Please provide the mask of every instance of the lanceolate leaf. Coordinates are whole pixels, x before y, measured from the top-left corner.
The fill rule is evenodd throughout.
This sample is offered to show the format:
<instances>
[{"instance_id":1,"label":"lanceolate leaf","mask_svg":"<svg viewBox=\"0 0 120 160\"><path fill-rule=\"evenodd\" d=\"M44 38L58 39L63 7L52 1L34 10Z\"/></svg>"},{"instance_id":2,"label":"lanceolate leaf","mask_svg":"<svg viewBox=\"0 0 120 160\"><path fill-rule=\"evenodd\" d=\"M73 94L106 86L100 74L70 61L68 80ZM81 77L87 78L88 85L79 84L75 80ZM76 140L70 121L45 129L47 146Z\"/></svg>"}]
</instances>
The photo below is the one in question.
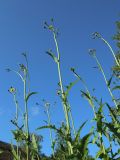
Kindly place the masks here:
<instances>
[{"instance_id":1,"label":"lanceolate leaf","mask_svg":"<svg viewBox=\"0 0 120 160\"><path fill-rule=\"evenodd\" d=\"M58 61L57 57L50 51L45 52L57 63L58 63Z\"/></svg>"},{"instance_id":2,"label":"lanceolate leaf","mask_svg":"<svg viewBox=\"0 0 120 160\"><path fill-rule=\"evenodd\" d=\"M37 94L37 92L33 92L29 93L26 97L26 103L30 97L35 94Z\"/></svg>"},{"instance_id":3,"label":"lanceolate leaf","mask_svg":"<svg viewBox=\"0 0 120 160\"><path fill-rule=\"evenodd\" d=\"M87 91L88 92L81 91L82 95L83 96L87 99L91 107L93 107L93 101L91 96L89 92Z\"/></svg>"},{"instance_id":4,"label":"lanceolate leaf","mask_svg":"<svg viewBox=\"0 0 120 160\"><path fill-rule=\"evenodd\" d=\"M69 92L74 85L80 80L78 79L74 80L76 81L70 83L67 87L67 89L65 93L66 97L68 96Z\"/></svg>"},{"instance_id":5,"label":"lanceolate leaf","mask_svg":"<svg viewBox=\"0 0 120 160\"><path fill-rule=\"evenodd\" d=\"M103 108L104 104L102 103L102 99L100 103L99 106L100 104L98 111L96 113L96 117L97 127L97 131L100 133L102 133L103 127L103 123L102 119L104 118L103 113Z\"/></svg>"},{"instance_id":6,"label":"lanceolate leaf","mask_svg":"<svg viewBox=\"0 0 120 160\"><path fill-rule=\"evenodd\" d=\"M56 128L55 125L45 125L47 126L42 126L38 128L37 129L37 130L46 129L53 129L54 130L63 137L64 136L63 132L59 129Z\"/></svg>"},{"instance_id":7,"label":"lanceolate leaf","mask_svg":"<svg viewBox=\"0 0 120 160\"><path fill-rule=\"evenodd\" d=\"M38 145L37 140L34 134L32 134L32 145L34 150L38 153L39 152L38 149Z\"/></svg>"},{"instance_id":8,"label":"lanceolate leaf","mask_svg":"<svg viewBox=\"0 0 120 160\"><path fill-rule=\"evenodd\" d=\"M75 139L75 142L78 142L80 137L80 134L82 129L86 123L88 121L85 121L80 127L77 132Z\"/></svg>"},{"instance_id":9,"label":"lanceolate leaf","mask_svg":"<svg viewBox=\"0 0 120 160\"><path fill-rule=\"evenodd\" d=\"M116 66L118 65L115 66L111 69L114 71L118 71L119 73L120 69L120 66Z\"/></svg>"},{"instance_id":10,"label":"lanceolate leaf","mask_svg":"<svg viewBox=\"0 0 120 160\"><path fill-rule=\"evenodd\" d=\"M18 157L15 149L13 145L11 143L12 152L14 159L15 160L19 160L19 157Z\"/></svg>"},{"instance_id":11,"label":"lanceolate leaf","mask_svg":"<svg viewBox=\"0 0 120 160\"><path fill-rule=\"evenodd\" d=\"M112 81L113 76L113 74L107 82L107 85L109 88Z\"/></svg>"},{"instance_id":12,"label":"lanceolate leaf","mask_svg":"<svg viewBox=\"0 0 120 160\"><path fill-rule=\"evenodd\" d=\"M111 132L113 132L113 133L119 140L120 142L120 132L118 131L120 128L120 127L116 127L115 129L114 124L109 123L105 123L107 127L108 127Z\"/></svg>"},{"instance_id":13,"label":"lanceolate leaf","mask_svg":"<svg viewBox=\"0 0 120 160\"><path fill-rule=\"evenodd\" d=\"M62 128L59 129L54 126L56 125L45 125L47 126L42 126L38 128L37 129L37 130L46 129L52 129L58 133L64 140L68 142L69 141L70 143L71 139L68 134L67 136L61 129Z\"/></svg>"},{"instance_id":14,"label":"lanceolate leaf","mask_svg":"<svg viewBox=\"0 0 120 160\"><path fill-rule=\"evenodd\" d=\"M83 159L86 154L87 148L89 141L90 136L91 138L92 133L89 133L83 137L80 142L81 146L80 144L80 152L84 154L83 155L82 157Z\"/></svg>"},{"instance_id":15,"label":"lanceolate leaf","mask_svg":"<svg viewBox=\"0 0 120 160\"><path fill-rule=\"evenodd\" d=\"M97 152L96 157L97 160L98 158L101 159L107 160L111 160L111 157L110 159L109 154L104 153L103 148L99 148L101 149Z\"/></svg>"},{"instance_id":16,"label":"lanceolate leaf","mask_svg":"<svg viewBox=\"0 0 120 160\"><path fill-rule=\"evenodd\" d=\"M120 91L120 86L116 86L112 88L112 90L116 90L119 89Z\"/></svg>"},{"instance_id":17,"label":"lanceolate leaf","mask_svg":"<svg viewBox=\"0 0 120 160\"><path fill-rule=\"evenodd\" d=\"M90 96L88 95L90 94L81 90L82 95L88 100L91 100Z\"/></svg>"},{"instance_id":18,"label":"lanceolate leaf","mask_svg":"<svg viewBox=\"0 0 120 160\"><path fill-rule=\"evenodd\" d=\"M97 152L96 157L97 160L103 153L103 150L101 149Z\"/></svg>"},{"instance_id":19,"label":"lanceolate leaf","mask_svg":"<svg viewBox=\"0 0 120 160\"><path fill-rule=\"evenodd\" d=\"M92 141L92 144L95 144L98 139L98 135L94 135L94 137Z\"/></svg>"},{"instance_id":20,"label":"lanceolate leaf","mask_svg":"<svg viewBox=\"0 0 120 160\"><path fill-rule=\"evenodd\" d=\"M109 110L112 117L113 121L117 120L116 116L114 112L111 108L107 102L106 104Z\"/></svg>"}]
</instances>

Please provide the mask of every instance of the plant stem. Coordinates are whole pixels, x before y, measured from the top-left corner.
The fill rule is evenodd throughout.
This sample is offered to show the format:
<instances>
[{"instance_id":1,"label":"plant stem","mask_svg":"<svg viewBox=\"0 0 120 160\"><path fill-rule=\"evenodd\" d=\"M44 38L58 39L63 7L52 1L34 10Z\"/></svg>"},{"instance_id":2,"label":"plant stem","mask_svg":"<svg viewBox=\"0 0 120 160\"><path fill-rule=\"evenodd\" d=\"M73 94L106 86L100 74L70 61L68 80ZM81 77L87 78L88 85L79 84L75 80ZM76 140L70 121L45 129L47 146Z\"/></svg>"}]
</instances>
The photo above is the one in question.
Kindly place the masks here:
<instances>
[{"instance_id":1,"label":"plant stem","mask_svg":"<svg viewBox=\"0 0 120 160\"><path fill-rule=\"evenodd\" d=\"M110 44L102 37L101 36L101 41L102 39L104 43L107 44L107 45L109 48L114 58L117 65L120 66L119 62L118 61L112 48Z\"/></svg>"},{"instance_id":2,"label":"plant stem","mask_svg":"<svg viewBox=\"0 0 120 160\"><path fill-rule=\"evenodd\" d=\"M60 66L60 54L58 44L56 37L56 34L53 30L53 36L57 52L58 58L57 56L58 62L57 61L58 72L59 80L61 92L63 107L66 121L67 131L66 130L68 136L69 134L70 136L70 129L69 114L69 109L66 102L66 98L64 94L64 91L62 82L62 78ZM70 142L67 142L69 150L69 153L70 155L74 153L73 152L72 146Z\"/></svg>"},{"instance_id":3,"label":"plant stem","mask_svg":"<svg viewBox=\"0 0 120 160\"><path fill-rule=\"evenodd\" d=\"M60 83L59 81L60 85L61 93L63 105L64 108L66 121L68 132L69 134L70 130L69 119L68 112L68 108L65 102L64 90L63 89L62 79L60 65L60 54L57 40L56 39L56 34L53 32L54 39L55 43L58 56L58 61L57 66L58 64L58 71L59 79Z\"/></svg>"},{"instance_id":4,"label":"plant stem","mask_svg":"<svg viewBox=\"0 0 120 160\"><path fill-rule=\"evenodd\" d=\"M16 106L16 114L15 115L16 121L18 124L18 103L16 99L16 94L13 94L15 106Z\"/></svg>"},{"instance_id":5,"label":"plant stem","mask_svg":"<svg viewBox=\"0 0 120 160\"><path fill-rule=\"evenodd\" d=\"M18 125L18 103L16 99L16 94L13 94L15 106L16 106L16 112L15 117L17 125ZM17 156L19 160L19 144L17 140ZM18 129L17 126L16 129Z\"/></svg>"},{"instance_id":6,"label":"plant stem","mask_svg":"<svg viewBox=\"0 0 120 160\"><path fill-rule=\"evenodd\" d=\"M96 115L94 102L93 102L91 94L87 86L85 81L74 71L72 72L76 75L74 76L77 76L83 84L88 94L90 99L88 101L93 110L94 116L96 120L97 115ZM103 141L102 142L101 144L103 149L104 155L105 153L105 149ZM100 137L100 140L102 140L102 134L98 132L98 136Z\"/></svg>"},{"instance_id":7,"label":"plant stem","mask_svg":"<svg viewBox=\"0 0 120 160\"><path fill-rule=\"evenodd\" d=\"M25 57L26 62L27 74L28 86L28 93L30 93L30 76L28 70L28 59L26 55Z\"/></svg>"},{"instance_id":8,"label":"plant stem","mask_svg":"<svg viewBox=\"0 0 120 160\"><path fill-rule=\"evenodd\" d=\"M96 119L95 106L92 100L92 97L88 88L85 81L74 71L72 72L76 75L74 76L78 76L76 77L79 78L79 79L82 83L88 94L90 98L89 103L92 108L94 116Z\"/></svg>"},{"instance_id":9,"label":"plant stem","mask_svg":"<svg viewBox=\"0 0 120 160\"><path fill-rule=\"evenodd\" d=\"M71 110L70 103L69 105L69 113L72 125L74 136L75 138L76 134L76 133L74 121Z\"/></svg>"},{"instance_id":10,"label":"plant stem","mask_svg":"<svg viewBox=\"0 0 120 160\"><path fill-rule=\"evenodd\" d=\"M54 157L55 152L53 146L52 148L53 144L54 141L53 140L51 128L49 129L50 131L50 138L52 150L53 156ZM49 110L50 109L46 107L46 111L48 119L48 125L51 125L51 120Z\"/></svg>"},{"instance_id":11,"label":"plant stem","mask_svg":"<svg viewBox=\"0 0 120 160\"><path fill-rule=\"evenodd\" d=\"M27 142L26 150L27 154L27 160L29 160L29 144L28 140L29 136L29 131L28 118L28 108L26 98L26 75L25 73L24 86L24 98L25 112L25 126L26 130Z\"/></svg>"},{"instance_id":12,"label":"plant stem","mask_svg":"<svg viewBox=\"0 0 120 160\"><path fill-rule=\"evenodd\" d=\"M108 87L108 82L106 76L102 67L97 57L95 56L97 55L94 56L99 68L100 68L101 71L105 81L107 87L111 97L112 97L112 99L116 107L117 108L118 108L117 105L114 95L113 95L111 90L109 86Z\"/></svg>"}]
</instances>

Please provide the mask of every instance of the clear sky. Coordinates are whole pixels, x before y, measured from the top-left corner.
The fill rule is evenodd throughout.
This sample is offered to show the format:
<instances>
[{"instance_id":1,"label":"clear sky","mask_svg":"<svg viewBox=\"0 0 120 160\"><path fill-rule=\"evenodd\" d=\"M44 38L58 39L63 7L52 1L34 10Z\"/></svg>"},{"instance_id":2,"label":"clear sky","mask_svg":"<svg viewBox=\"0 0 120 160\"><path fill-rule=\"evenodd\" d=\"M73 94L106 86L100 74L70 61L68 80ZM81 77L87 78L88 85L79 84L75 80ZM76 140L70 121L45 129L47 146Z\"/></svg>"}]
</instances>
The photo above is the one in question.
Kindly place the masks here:
<instances>
[{"instance_id":1,"label":"clear sky","mask_svg":"<svg viewBox=\"0 0 120 160\"><path fill-rule=\"evenodd\" d=\"M29 120L30 124L30 130L33 131L39 126L43 125L46 118L42 107L38 106L35 106L36 101L40 103L43 98L48 100L52 104L57 100L57 106L51 106L52 123L59 125L61 120L63 120L63 113L59 98L56 94L58 80L57 69L55 63L44 53L49 49L54 49L53 39L51 34L43 28L44 21L49 21L53 17L57 27L60 29L59 42L61 52L62 64L62 69L64 84L65 86L76 78L70 73L70 67L75 67L77 71L86 81L90 90L96 86L96 94L99 98L102 97L104 101L109 99L109 95L108 93L101 75L93 67L97 65L92 58L88 55L88 48L96 48L98 56L109 78L110 65L114 63L107 47L103 43L98 40L91 40L91 34L96 31L100 32L112 45L115 50L116 50L115 42L113 42L112 37L116 30L115 21L119 19L120 15L120 0L0 0L0 76L1 74L0 83L0 118L1 116L0 124L1 128L0 133L0 139L10 143L12 136L10 130L13 128L10 122L14 115L15 107L11 96L8 92L9 87L13 86L17 88L19 92L19 99L22 98L22 84L19 78L12 73L6 73L4 68L13 68L17 70L17 65L24 62L21 53L25 51L29 53L28 57L30 70L31 84L31 90L40 92L37 96L33 96L29 104L29 112L30 116ZM89 132L89 125L93 115L91 108L86 101L80 98L80 90L84 88L79 82L72 90L69 97L71 104L76 125L76 128L87 119L89 120L87 127L82 134ZM43 146L43 152L49 154L52 152L49 148L50 144L49 140L48 131L36 132L44 135L45 139Z\"/></svg>"}]
</instances>

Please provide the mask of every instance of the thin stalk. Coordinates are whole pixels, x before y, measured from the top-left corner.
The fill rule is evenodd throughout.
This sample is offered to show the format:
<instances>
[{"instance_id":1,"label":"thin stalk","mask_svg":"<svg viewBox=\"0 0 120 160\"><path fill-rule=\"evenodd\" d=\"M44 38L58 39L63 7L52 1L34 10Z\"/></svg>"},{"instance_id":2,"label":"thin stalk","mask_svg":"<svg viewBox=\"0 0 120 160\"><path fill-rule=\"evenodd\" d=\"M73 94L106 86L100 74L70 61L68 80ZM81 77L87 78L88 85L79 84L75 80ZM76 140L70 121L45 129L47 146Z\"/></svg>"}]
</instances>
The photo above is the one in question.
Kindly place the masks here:
<instances>
[{"instance_id":1,"label":"thin stalk","mask_svg":"<svg viewBox=\"0 0 120 160\"><path fill-rule=\"evenodd\" d=\"M62 82L62 78L60 66L60 54L58 44L56 37L56 34L53 30L53 36L57 52L58 56L57 58L58 58L57 66L58 68L59 81L60 85L62 99L63 107L66 121L67 129L67 133L69 136L70 132L70 127L69 116L69 112L68 107L66 102L66 98L64 94L64 91ZM73 152L72 146L70 142L66 142L68 143L69 153L70 155L74 153Z\"/></svg>"},{"instance_id":2,"label":"thin stalk","mask_svg":"<svg viewBox=\"0 0 120 160\"><path fill-rule=\"evenodd\" d=\"M27 81L28 79L28 93L30 93L30 76L28 70L28 59L26 55L27 54L24 55L26 62L27 74L27 79L28 77Z\"/></svg>"},{"instance_id":3,"label":"thin stalk","mask_svg":"<svg viewBox=\"0 0 120 160\"><path fill-rule=\"evenodd\" d=\"M93 110L94 117L96 118L95 107L95 106L92 100L92 97L88 88L85 81L74 71L73 70L74 75L78 78L79 78L79 79L82 83L86 90L90 98L89 103L91 106Z\"/></svg>"},{"instance_id":4,"label":"thin stalk","mask_svg":"<svg viewBox=\"0 0 120 160\"><path fill-rule=\"evenodd\" d=\"M116 107L117 108L118 108L117 105L114 95L113 95L111 90L109 86L108 87L108 82L106 76L102 67L97 57L96 58L96 54L94 57L98 65L98 66L100 69L104 78L105 82L111 97Z\"/></svg>"},{"instance_id":5,"label":"thin stalk","mask_svg":"<svg viewBox=\"0 0 120 160\"><path fill-rule=\"evenodd\" d=\"M102 39L104 43L107 44L107 45L109 48L114 58L117 65L120 66L119 62L118 61L112 48L110 44L102 37L101 36L101 41Z\"/></svg>"},{"instance_id":6,"label":"thin stalk","mask_svg":"<svg viewBox=\"0 0 120 160\"><path fill-rule=\"evenodd\" d=\"M15 115L16 121L18 124L18 103L16 99L16 94L13 94L15 106L16 106L16 114Z\"/></svg>"},{"instance_id":7,"label":"thin stalk","mask_svg":"<svg viewBox=\"0 0 120 160\"><path fill-rule=\"evenodd\" d=\"M92 98L91 94L84 80L82 78L82 82L90 98L89 103L91 106L93 110L94 117L96 118L95 106L93 101Z\"/></svg>"},{"instance_id":8,"label":"thin stalk","mask_svg":"<svg viewBox=\"0 0 120 160\"><path fill-rule=\"evenodd\" d=\"M61 95L62 96L63 106L64 107L64 111L65 111L66 123L67 123L67 128L71 128L69 127L69 122L68 119L70 119L68 118L68 109L67 109L67 105L64 102L65 101L65 96L64 96L64 89L63 89L63 84L62 84L62 75L61 75L61 69L60 69L60 52L59 51L58 43L56 39L56 34L53 31L54 41L55 41L56 49L57 50L57 54L58 54L58 63L57 63L57 66L58 66L58 75L59 75L59 80L60 82L59 83L60 83ZM69 130L69 129L68 130Z\"/></svg>"},{"instance_id":9,"label":"thin stalk","mask_svg":"<svg viewBox=\"0 0 120 160\"><path fill-rule=\"evenodd\" d=\"M54 148L52 146L54 141L53 140L52 133L51 129L49 129L50 133L50 138L52 150L53 156L54 158L55 153ZM49 110L46 106L46 111L48 119L48 125L51 125L51 120Z\"/></svg>"},{"instance_id":10,"label":"thin stalk","mask_svg":"<svg viewBox=\"0 0 120 160\"><path fill-rule=\"evenodd\" d=\"M74 121L71 110L70 103L69 105L69 113L72 125L74 136L75 137L76 137L76 133Z\"/></svg>"},{"instance_id":11,"label":"thin stalk","mask_svg":"<svg viewBox=\"0 0 120 160\"><path fill-rule=\"evenodd\" d=\"M11 70L18 75L21 79L24 83L24 79L20 73L14 70Z\"/></svg>"},{"instance_id":12,"label":"thin stalk","mask_svg":"<svg viewBox=\"0 0 120 160\"><path fill-rule=\"evenodd\" d=\"M17 125L18 123L18 103L16 99L16 94L13 94L15 106L16 106L16 112L15 117ZM19 144L17 140L17 156L19 160ZM16 129L18 129L17 126Z\"/></svg>"},{"instance_id":13,"label":"thin stalk","mask_svg":"<svg viewBox=\"0 0 120 160\"><path fill-rule=\"evenodd\" d=\"M88 100L90 105L92 106L90 107L92 107L95 119L96 119L97 115L96 115L94 102L92 101L92 97L90 92L87 86L85 81L74 71L72 72L76 75L74 76L77 76L83 84L90 98L90 100ZM103 149L105 155L105 149L103 141L101 144ZM100 141L102 139L102 135L103 134L99 133L98 134L100 138Z\"/></svg>"},{"instance_id":14,"label":"thin stalk","mask_svg":"<svg viewBox=\"0 0 120 160\"><path fill-rule=\"evenodd\" d=\"M62 97L63 105L65 113L67 127L68 129L68 133L70 130L69 118L68 113L68 108L64 101L65 101L64 91L62 82L62 78L60 66L60 54L57 40L56 39L56 34L53 32L54 39L55 43L58 56L58 61L57 66L58 64L58 71L59 79L60 83L59 81L60 85L61 93Z\"/></svg>"},{"instance_id":15,"label":"thin stalk","mask_svg":"<svg viewBox=\"0 0 120 160\"><path fill-rule=\"evenodd\" d=\"M24 85L24 98L25 112L25 125L27 137L27 144L26 148L27 154L27 160L29 160L29 146L28 142L29 132L28 117L28 108L26 100L26 76L25 74Z\"/></svg>"}]
</instances>

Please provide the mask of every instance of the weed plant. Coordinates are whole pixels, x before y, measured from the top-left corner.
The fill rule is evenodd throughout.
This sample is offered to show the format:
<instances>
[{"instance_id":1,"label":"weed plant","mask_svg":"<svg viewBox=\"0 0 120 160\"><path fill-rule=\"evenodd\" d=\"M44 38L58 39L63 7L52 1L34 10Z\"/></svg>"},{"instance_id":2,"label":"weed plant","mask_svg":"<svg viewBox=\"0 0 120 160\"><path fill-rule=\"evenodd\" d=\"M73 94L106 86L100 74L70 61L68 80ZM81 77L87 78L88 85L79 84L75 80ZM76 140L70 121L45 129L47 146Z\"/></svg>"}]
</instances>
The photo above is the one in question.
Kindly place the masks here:
<instances>
[{"instance_id":1,"label":"weed plant","mask_svg":"<svg viewBox=\"0 0 120 160\"><path fill-rule=\"evenodd\" d=\"M113 106L108 102L103 102L102 97L100 100L96 98L96 96L91 93L85 81L79 75L74 68L70 68L72 73L76 78L75 81L70 83L67 87L64 87L64 81L62 76L61 65L61 56L57 39L58 37L58 30L54 26L53 20L51 20L50 26L46 21L44 28L51 32L54 42L56 49L56 53L53 53L52 50L48 50L47 53L53 60L56 66L58 73L58 88L59 86L58 94L60 98L62 104L65 121L62 122L59 128L51 122L50 108L50 104L45 101L45 110L47 117L46 125L38 127L36 130L48 129L51 144L52 154L50 157L44 156L40 154L39 137L32 133L30 134L28 116L29 118L28 109L28 104L29 98L33 95L38 93L36 92L31 92L30 89L29 76L29 72L27 56L25 53L22 54L25 59L26 64L19 64L19 70L17 71L11 69L7 69L7 71L12 71L18 76L19 76L23 84L23 91L24 111L19 107L19 103L17 99L17 90L14 86L10 87L9 92L12 94L16 109L15 118L11 121L15 128L12 132L16 143L16 148L11 143L12 152L14 160L38 160L42 159L62 160L95 160L99 159L106 160L120 160L120 148L119 150L120 142L120 99L115 97L114 92L120 89L119 81L120 75L120 54L116 55L111 46L100 34L96 32L92 35L94 39L98 38L104 42L109 49L115 61L115 65L112 69L112 76L108 80L104 70L99 60L95 49L90 49L89 53L95 60L99 70L103 76L103 80L104 80L109 93L111 98L113 102ZM74 120L72 115L71 106L68 99L69 92L74 85L80 81L84 87L84 90L81 90L81 96L87 100L92 109L94 114L93 119L94 122L91 131L82 137L81 136L81 131L88 121L85 121L76 131L75 127ZM89 155L89 144L93 145L98 150L94 158ZM22 114L22 125L19 125L18 117ZM107 114L103 112L106 107L108 111ZM53 137L52 132L56 132L56 137ZM118 147L117 151L113 150L114 146ZM106 140L109 145L106 148ZM115 83L113 85L113 79Z\"/></svg>"}]
</instances>

